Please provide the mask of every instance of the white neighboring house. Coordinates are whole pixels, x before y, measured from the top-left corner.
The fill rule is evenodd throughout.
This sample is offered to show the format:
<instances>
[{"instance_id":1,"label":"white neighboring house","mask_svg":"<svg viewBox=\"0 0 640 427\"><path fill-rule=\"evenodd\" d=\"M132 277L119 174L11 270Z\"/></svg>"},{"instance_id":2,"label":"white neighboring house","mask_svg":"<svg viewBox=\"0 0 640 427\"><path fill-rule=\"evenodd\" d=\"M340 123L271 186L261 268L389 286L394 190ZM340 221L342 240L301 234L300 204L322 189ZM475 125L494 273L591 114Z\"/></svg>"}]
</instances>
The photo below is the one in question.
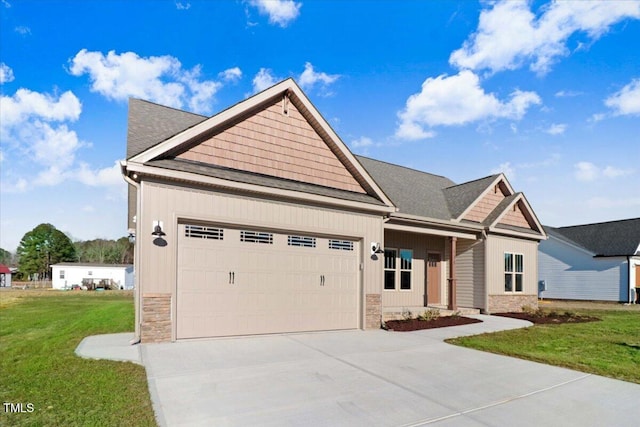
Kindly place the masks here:
<instances>
[{"instance_id":1,"label":"white neighboring house","mask_svg":"<svg viewBox=\"0 0 640 427\"><path fill-rule=\"evenodd\" d=\"M6 266L2 264L0 264L0 287L11 287L11 283L12 275L11 270Z\"/></svg>"},{"instance_id":2,"label":"white neighboring house","mask_svg":"<svg viewBox=\"0 0 640 427\"><path fill-rule=\"evenodd\" d=\"M538 261L538 278L545 282L546 290L540 289L540 297L554 299L609 301L629 303L640 302L637 294L640 294L640 218L555 228L544 226L549 239L540 243Z\"/></svg>"},{"instance_id":3,"label":"white neighboring house","mask_svg":"<svg viewBox=\"0 0 640 427\"><path fill-rule=\"evenodd\" d=\"M60 263L51 265L52 271L52 287L55 289L69 289L74 285L82 285L84 279L91 279L97 285L102 280L106 280L113 281L119 289L134 289L134 267L130 264L111 264L89 263Z\"/></svg>"}]
</instances>

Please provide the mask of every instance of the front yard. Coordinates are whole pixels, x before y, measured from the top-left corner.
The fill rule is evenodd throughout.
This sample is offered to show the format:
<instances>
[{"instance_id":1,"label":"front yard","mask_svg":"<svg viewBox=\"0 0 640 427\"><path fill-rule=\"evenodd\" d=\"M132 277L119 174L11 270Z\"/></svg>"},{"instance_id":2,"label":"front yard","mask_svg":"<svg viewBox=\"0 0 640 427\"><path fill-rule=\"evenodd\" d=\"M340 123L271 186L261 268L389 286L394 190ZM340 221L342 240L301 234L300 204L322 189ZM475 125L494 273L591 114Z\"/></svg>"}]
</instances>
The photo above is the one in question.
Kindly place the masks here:
<instances>
[{"instance_id":1,"label":"front yard","mask_svg":"<svg viewBox=\"0 0 640 427\"><path fill-rule=\"evenodd\" d=\"M575 314L600 318L601 321L585 323L572 323L556 325L536 325L528 328L454 339L447 342L462 346L568 368L640 384L640 306L631 307L614 304L565 303L556 302L549 304L542 303L543 310L563 313L568 310Z\"/></svg>"},{"instance_id":2,"label":"front yard","mask_svg":"<svg viewBox=\"0 0 640 427\"><path fill-rule=\"evenodd\" d=\"M122 291L92 292L71 292L3 289L0 293L0 401L13 404L13 412L5 405L0 411L0 425L13 425L82 426L95 425L116 426L120 425L153 426L155 422L149 396L144 367L131 363L89 360L77 357L73 352L83 338L90 335L131 331L133 327L133 293Z\"/></svg>"}]
</instances>

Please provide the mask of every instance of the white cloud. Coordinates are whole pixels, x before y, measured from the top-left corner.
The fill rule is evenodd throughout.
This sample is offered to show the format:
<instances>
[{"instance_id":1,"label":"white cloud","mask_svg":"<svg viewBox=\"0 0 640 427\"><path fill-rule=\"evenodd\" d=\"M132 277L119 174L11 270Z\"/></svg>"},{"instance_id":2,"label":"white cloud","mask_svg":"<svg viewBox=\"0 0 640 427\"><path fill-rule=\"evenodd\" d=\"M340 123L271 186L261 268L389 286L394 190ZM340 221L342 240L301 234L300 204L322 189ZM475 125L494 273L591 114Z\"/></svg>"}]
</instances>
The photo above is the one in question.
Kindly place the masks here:
<instances>
[{"instance_id":1,"label":"white cloud","mask_svg":"<svg viewBox=\"0 0 640 427\"><path fill-rule=\"evenodd\" d=\"M10 8L11 6L11 4L6 0L1 0L2 3L5 8Z\"/></svg>"},{"instance_id":2,"label":"white cloud","mask_svg":"<svg viewBox=\"0 0 640 427\"><path fill-rule=\"evenodd\" d=\"M582 92L574 91L570 91L562 90L555 93L554 96L559 98L568 97L575 97L579 96L583 94Z\"/></svg>"},{"instance_id":3,"label":"white cloud","mask_svg":"<svg viewBox=\"0 0 640 427\"><path fill-rule=\"evenodd\" d=\"M478 76L470 71L466 70L452 76L441 75L435 78L429 78L424 81L421 92L410 96L406 103L405 109L398 113L400 123L395 136L405 139L418 139L433 136L432 132L425 130L424 127L461 125L480 120L488 120L500 118L521 119L531 105L536 105L541 103L540 97L534 92L515 90L511 93L509 100L504 102L497 99L495 95L484 91L480 86Z\"/></svg>"},{"instance_id":4,"label":"white cloud","mask_svg":"<svg viewBox=\"0 0 640 427\"><path fill-rule=\"evenodd\" d=\"M461 47L450 55L450 63L462 69L470 69L474 70L487 69L493 72L516 69L528 62L531 70L541 74L546 73L558 58L569 54L568 39L576 33L585 33L592 40L596 40L614 24L628 18L640 19L640 2L622 1L556 1L542 7L537 17L530 9L530 2L506 0L489 3L491 7L481 12L477 31Z\"/></svg>"},{"instance_id":5,"label":"white cloud","mask_svg":"<svg viewBox=\"0 0 640 427\"><path fill-rule=\"evenodd\" d=\"M353 148L363 148L368 147L373 145L373 140L370 138L362 136L361 138L354 140L350 143Z\"/></svg>"},{"instance_id":6,"label":"white cloud","mask_svg":"<svg viewBox=\"0 0 640 427\"><path fill-rule=\"evenodd\" d=\"M577 180L585 182L591 182L603 177L606 178L616 178L622 176L630 175L634 173L634 170L630 169L622 169L611 166L606 166L605 168L601 168L590 162L583 161L574 165L574 175Z\"/></svg>"},{"instance_id":7,"label":"white cloud","mask_svg":"<svg viewBox=\"0 0 640 427\"><path fill-rule=\"evenodd\" d=\"M516 171L514 166L512 166L510 162L506 162L501 164L497 167L491 170L490 174L495 174L502 173L510 180L515 180L516 175Z\"/></svg>"},{"instance_id":8,"label":"white cloud","mask_svg":"<svg viewBox=\"0 0 640 427\"><path fill-rule=\"evenodd\" d=\"M297 2L290 0L251 0L250 4L257 8L261 14L268 15L270 23L278 25L283 28L287 26L299 16L302 3Z\"/></svg>"},{"instance_id":9,"label":"white cloud","mask_svg":"<svg viewBox=\"0 0 640 427\"><path fill-rule=\"evenodd\" d=\"M13 81L14 77L13 70L8 66L4 63L0 63L0 84L2 84Z\"/></svg>"},{"instance_id":10,"label":"white cloud","mask_svg":"<svg viewBox=\"0 0 640 427\"><path fill-rule=\"evenodd\" d=\"M280 80L272 75L272 70L265 68L261 68L257 74L254 77L252 81L253 85L253 89L254 93L260 92L276 84Z\"/></svg>"},{"instance_id":11,"label":"white cloud","mask_svg":"<svg viewBox=\"0 0 640 427\"><path fill-rule=\"evenodd\" d=\"M186 10L190 9L191 5L189 2L184 2L177 1L176 3L175 1L176 9L179 10Z\"/></svg>"},{"instance_id":12,"label":"white cloud","mask_svg":"<svg viewBox=\"0 0 640 427\"><path fill-rule=\"evenodd\" d=\"M81 112L81 104L77 97L70 91L65 92L57 98L51 95L32 91L20 88L13 96L0 96L0 133L3 139L8 138L8 134L20 125L33 119L42 120L48 122L76 121L79 117Z\"/></svg>"},{"instance_id":13,"label":"white cloud","mask_svg":"<svg viewBox=\"0 0 640 427\"><path fill-rule=\"evenodd\" d=\"M23 26L18 26L14 28L14 31L23 36L29 35L31 34L31 30L29 27Z\"/></svg>"},{"instance_id":14,"label":"white cloud","mask_svg":"<svg viewBox=\"0 0 640 427\"><path fill-rule=\"evenodd\" d=\"M330 84L334 83L341 76L337 74L331 75L321 72L315 72L312 64L306 61L304 70L299 77L298 81L301 87L305 90L311 90L315 86L319 84L322 88L325 95L328 95L327 88Z\"/></svg>"},{"instance_id":15,"label":"white cloud","mask_svg":"<svg viewBox=\"0 0 640 427\"><path fill-rule=\"evenodd\" d=\"M232 82L236 82L242 78L242 72L240 68L238 67L234 67L223 71L223 72L219 73L219 77L226 81Z\"/></svg>"},{"instance_id":16,"label":"white cloud","mask_svg":"<svg viewBox=\"0 0 640 427\"><path fill-rule=\"evenodd\" d=\"M558 135L563 134L566 130L568 125L564 124L552 124L549 128L545 130L545 132L551 135Z\"/></svg>"},{"instance_id":17,"label":"white cloud","mask_svg":"<svg viewBox=\"0 0 640 427\"><path fill-rule=\"evenodd\" d=\"M640 115L640 79L634 79L620 90L609 97L605 101L605 105L613 110L614 115Z\"/></svg>"},{"instance_id":18,"label":"white cloud","mask_svg":"<svg viewBox=\"0 0 640 427\"><path fill-rule=\"evenodd\" d=\"M89 165L83 162L80 162L79 168L73 172L75 179L84 184L93 187L103 187L116 186L120 185L124 187L125 182L122 177L120 165L120 160L116 160L113 166L95 170L91 169Z\"/></svg>"},{"instance_id":19,"label":"white cloud","mask_svg":"<svg viewBox=\"0 0 640 427\"><path fill-rule=\"evenodd\" d=\"M169 55L143 58L132 52L117 54L111 50L106 56L100 52L92 52L82 49L71 61L70 74L77 76L88 74L91 81L91 90L97 92L110 99L121 101L126 100L130 97L136 97L181 109L186 104L195 112L209 114L215 93L221 88L221 83L211 80L201 80L201 69L198 64L190 70L183 69L179 60Z\"/></svg>"}]
</instances>

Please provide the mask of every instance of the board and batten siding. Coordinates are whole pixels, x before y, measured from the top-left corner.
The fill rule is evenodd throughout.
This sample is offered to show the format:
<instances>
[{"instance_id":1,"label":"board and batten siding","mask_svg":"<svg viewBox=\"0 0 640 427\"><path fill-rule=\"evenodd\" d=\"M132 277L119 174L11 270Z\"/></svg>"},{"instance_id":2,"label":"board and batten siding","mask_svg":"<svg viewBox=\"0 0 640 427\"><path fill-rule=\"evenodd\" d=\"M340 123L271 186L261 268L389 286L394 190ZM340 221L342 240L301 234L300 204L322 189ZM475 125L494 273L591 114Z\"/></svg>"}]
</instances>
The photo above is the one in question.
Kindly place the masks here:
<instances>
[{"instance_id":1,"label":"board and batten siding","mask_svg":"<svg viewBox=\"0 0 640 427\"><path fill-rule=\"evenodd\" d=\"M456 298L458 306L471 308L486 309L485 280L485 269L484 240L472 240L458 239L457 244L456 271Z\"/></svg>"},{"instance_id":2,"label":"board and batten siding","mask_svg":"<svg viewBox=\"0 0 640 427\"><path fill-rule=\"evenodd\" d=\"M540 296L544 298L559 299L611 301L626 302L628 298L628 265L626 257L594 258L592 254L567 244L551 236L548 240L540 243L538 272L540 280L545 280L547 288Z\"/></svg>"},{"instance_id":3,"label":"board and batten siding","mask_svg":"<svg viewBox=\"0 0 640 427\"><path fill-rule=\"evenodd\" d=\"M485 260L487 295L537 295L538 285L538 241L519 239L504 236L488 235L486 242L486 258ZM504 288L504 255L506 252L523 255L523 279L524 283L523 288L523 292L513 293L505 293Z\"/></svg>"},{"instance_id":4,"label":"board and batten siding","mask_svg":"<svg viewBox=\"0 0 640 427\"><path fill-rule=\"evenodd\" d=\"M147 181L141 183L143 202L138 217L139 235L136 242L141 253L146 253L145 257L139 260L139 281L143 294L152 293L175 295L177 271L177 244L178 222L192 221L255 229L266 229L284 232L293 231L303 234L342 237L347 237L364 243L360 250L363 266L361 279L364 286L363 294L380 293L383 267L383 263L370 259L368 245L372 242L383 242L382 217L378 215L352 212L256 198ZM166 246L156 246L151 235L154 221L163 221Z\"/></svg>"},{"instance_id":5,"label":"board and batten siding","mask_svg":"<svg viewBox=\"0 0 640 427\"><path fill-rule=\"evenodd\" d=\"M401 249L413 249L412 277L412 290L382 290L382 307L424 307L426 287L426 260L428 252L436 252L441 254L441 281L440 285L441 303L445 302L444 298L445 294L447 271L447 266L445 248L445 238L438 236L434 236L389 230L385 232L384 247L400 250ZM382 262L384 256L382 253L380 256Z\"/></svg>"}]
</instances>

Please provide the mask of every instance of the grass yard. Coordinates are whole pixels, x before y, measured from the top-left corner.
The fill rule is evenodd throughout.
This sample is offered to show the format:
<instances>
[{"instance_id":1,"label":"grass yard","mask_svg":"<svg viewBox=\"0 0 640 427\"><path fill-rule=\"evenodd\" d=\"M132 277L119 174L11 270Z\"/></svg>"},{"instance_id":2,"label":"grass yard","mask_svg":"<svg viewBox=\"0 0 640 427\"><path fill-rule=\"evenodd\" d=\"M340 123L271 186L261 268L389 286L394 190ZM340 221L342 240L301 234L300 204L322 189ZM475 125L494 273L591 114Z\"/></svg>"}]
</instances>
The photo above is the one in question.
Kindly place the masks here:
<instances>
[{"instance_id":1,"label":"grass yard","mask_svg":"<svg viewBox=\"0 0 640 427\"><path fill-rule=\"evenodd\" d=\"M568 307L556 302L552 307L541 306L545 310L554 310L561 313L568 309L577 314L592 316L603 319L599 322L553 325L536 325L528 328L454 339L446 341L462 346L568 368L640 384L640 307L629 307L622 309L616 305L599 305L597 309L591 309L586 305Z\"/></svg>"},{"instance_id":2,"label":"grass yard","mask_svg":"<svg viewBox=\"0 0 640 427\"><path fill-rule=\"evenodd\" d=\"M89 292L38 291L32 290L22 291L9 289L0 291L0 402L23 403L23 413L10 413L0 407L0 425L69 426L117 426L121 425L150 426L155 425L144 368L133 363L83 359L76 356L73 352L84 337L99 334L125 332L133 330L134 312L132 293L123 291ZM33 412L28 412L27 403L33 404Z\"/></svg>"}]
</instances>

